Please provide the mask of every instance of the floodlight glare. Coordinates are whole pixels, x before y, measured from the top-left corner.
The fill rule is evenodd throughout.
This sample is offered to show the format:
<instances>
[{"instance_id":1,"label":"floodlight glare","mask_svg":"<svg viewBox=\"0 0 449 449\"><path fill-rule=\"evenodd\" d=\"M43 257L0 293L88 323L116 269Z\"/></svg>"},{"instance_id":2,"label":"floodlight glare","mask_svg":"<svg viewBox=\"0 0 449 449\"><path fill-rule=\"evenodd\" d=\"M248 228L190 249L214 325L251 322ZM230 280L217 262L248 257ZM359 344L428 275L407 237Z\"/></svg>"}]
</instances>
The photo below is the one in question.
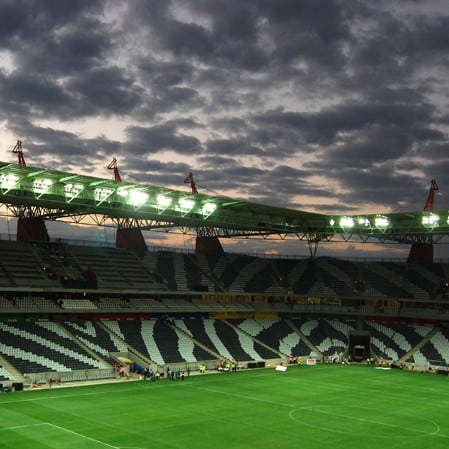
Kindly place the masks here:
<instances>
[{"instance_id":1,"label":"floodlight glare","mask_svg":"<svg viewBox=\"0 0 449 449\"><path fill-rule=\"evenodd\" d=\"M159 194L157 197L156 202L157 200L157 206L165 209L165 208L169 207L172 203L172 198L162 194Z\"/></svg>"},{"instance_id":2,"label":"floodlight glare","mask_svg":"<svg viewBox=\"0 0 449 449\"><path fill-rule=\"evenodd\" d=\"M360 226L362 226L369 227L371 224L368 218L364 217L359 217L357 221Z\"/></svg>"},{"instance_id":3,"label":"floodlight glare","mask_svg":"<svg viewBox=\"0 0 449 449\"><path fill-rule=\"evenodd\" d=\"M15 185L19 178L17 175L11 174L1 174L0 177L0 186L2 189L6 189L10 190L10 189L14 188Z\"/></svg>"},{"instance_id":4,"label":"floodlight glare","mask_svg":"<svg viewBox=\"0 0 449 449\"><path fill-rule=\"evenodd\" d=\"M216 210L217 206L215 203L205 203L202 208L203 212L203 213L208 214L208 215L212 213Z\"/></svg>"},{"instance_id":5,"label":"floodlight glare","mask_svg":"<svg viewBox=\"0 0 449 449\"><path fill-rule=\"evenodd\" d=\"M113 192L113 190L112 189L104 188L98 187L100 188L95 188L93 194L94 192L94 199L97 201L103 201L110 196Z\"/></svg>"},{"instance_id":6,"label":"floodlight glare","mask_svg":"<svg viewBox=\"0 0 449 449\"><path fill-rule=\"evenodd\" d=\"M47 178L42 178L40 179L35 179L33 182L33 192L36 194L43 194L47 193L50 188L52 184L52 180Z\"/></svg>"},{"instance_id":7,"label":"floodlight glare","mask_svg":"<svg viewBox=\"0 0 449 449\"><path fill-rule=\"evenodd\" d=\"M160 214L164 212L168 208L169 208L173 201L171 197L161 193L157 195L156 200L156 204L158 211Z\"/></svg>"},{"instance_id":8,"label":"floodlight glare","mask_svg":"<svg viewBox=\"0 0 449 449\"><path fill-rule=\"evenodd\" d=\"M117 190L117 195L122 196L120 197L126 198L128 195L128 190L125 188L120 188L118 189Z\"/></svg>"},{"instance_id":9,"label":"floodlight glare","mask_svg":"<svg viewBox=\"0 0 449 449\"><path fill-rule=\"evenodd\" d=\"M432 213L428 214L423 215L422 220L422 225L428 227L432 228L438 225L440 220L440 216L436 214Z\"/></svg>"},{"instance_id":10,"label":"floodlight glare","mask_svg":"<svg viewBox=\"0 0 449 449\"><path fill-rule=\"evenodd\" d=\"M217 206L215 203L207 202L209 203L204 203L202 207L202 212L205 217L209 217L217 208Z\"/></svg>"},{"instance_id":11,"label":"floodlight glare","mask_svg":"<svg viewBox=\"0 0 449 449\"><path fill-rule=\"evenodd\" d=\"M186 213L192 210L195 204L195 201L192 199L186 198L182 198L178 201L179 209L184 213Z\"/></svg>"},{"instance_id":12,"label":"floodlight glare","mask_svg":"<svg viewBox=\"0 0 449 449\"><path fill-rule=\"evenodd\" d=\"M64 189L66 197L73 198L77 196L81 193L84 188L85 187L81 184L74 184L68 183L70 184L65 184Z\"/></svg>"},{"instance_id":13,"label":"floodlight glare","mask_svg":"<svg viewBox=\"0 0 449 449\"><path fill-rule=\"evenodd\" d=\"M340 218L339 223L340 227L343 228L351 228L353 227L355 223L353 218L352 217L344 216Z\"/></svg>"},{"instance_id":14,"label":"floodlight glare","mask_svg":"<svg viewBox=\"0 0 449 449\"><path fill-rule=\"evenodd\" d=\"M336 222L332 217L329 221L330 226L335 226Z\"/></svg>"},{"instance_id":15,"label":"floodlight glare","mask_svg":"<svg viewBox=\"0 0 449 449\"><path fill-rule=\"evenodd\" d=\"M129 199L130 203L134 206L138 207L144 204L148 199L148 193L137 190L133 190L130 192Z\"/></svg>"},{"instance_id":16,"label":"floodlight glare","mask_svg":"<svg viewBox=\"0 0 449 449\"><path fill-rule=\"evenodd\" d=\"M390 220L388 217L382 216L376 216L375 219L375 226L379 229L383 229L387 228L390 224Z\"/></svg>"}]
</instances>

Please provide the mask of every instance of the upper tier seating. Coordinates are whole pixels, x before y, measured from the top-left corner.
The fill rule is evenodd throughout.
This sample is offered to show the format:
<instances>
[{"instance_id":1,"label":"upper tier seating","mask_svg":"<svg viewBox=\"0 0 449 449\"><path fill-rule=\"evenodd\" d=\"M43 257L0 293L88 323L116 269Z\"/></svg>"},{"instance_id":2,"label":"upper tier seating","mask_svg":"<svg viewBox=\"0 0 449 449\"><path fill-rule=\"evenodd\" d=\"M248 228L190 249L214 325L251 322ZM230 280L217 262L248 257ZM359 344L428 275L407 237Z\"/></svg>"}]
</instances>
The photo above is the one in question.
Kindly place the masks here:
<instances>
[{"instance_id":1,"label":"upper tier seating","mask_svg":"<svg viewBox=\"0 0 449 449\"><path fill-rule=\"evenodd\" d=\"M81 269L95 275L98 288L148 290L156 290L165 287L156 281L154 277L137 256L126 250L118 248L71 246L67 248L71 256L74 257Z\"/></svg>"},{"instance_id":2,"label":"upper tier seating","mask_svg":"<svg viewBox=\"0 0 449 449\"><path fill-rule=\"evenodd\" d=\"M39 257L34 246L28 243L0 240L0 287L23 287L27 288L36 287L53 287L58 284L58 281L50 278L45 270L45 266Z\"/></svg>"},{"instance_id":3,"label":"upper tier seating","mask_svg":"<svg viewBox=\"0 0 449 449\"><path fill-rule=\"evenodd\" d=\"M11 288L17 287L32 288L94 288L100 290L121 292L126 291L153 292L159 291L186 292L198 291L260 294L285 296L289 294L317 297L336 297L344 304L346 298L361 298L381 300L391 298L430 301L448 297L449 291L441 290L449 278L449 263L422 264L401 262L361 261L356 262L327 257L288 259L231 254L225 254L208 257L203 254L183 253L172 251L147 251L142 259L122 248L78 246L62 244L36 244L0 240L0 287Z\"/></svg>"}]
</instances>

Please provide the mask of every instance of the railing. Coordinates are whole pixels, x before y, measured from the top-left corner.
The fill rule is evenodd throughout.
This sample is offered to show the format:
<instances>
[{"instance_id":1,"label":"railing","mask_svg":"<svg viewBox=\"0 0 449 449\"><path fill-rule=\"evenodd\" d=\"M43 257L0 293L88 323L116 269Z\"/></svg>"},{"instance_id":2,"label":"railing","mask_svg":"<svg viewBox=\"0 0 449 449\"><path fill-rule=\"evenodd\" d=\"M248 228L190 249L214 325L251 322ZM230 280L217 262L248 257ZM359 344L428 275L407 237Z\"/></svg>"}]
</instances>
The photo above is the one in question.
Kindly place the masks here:
<instances>
[{"instance_id":1,"label":"railing","mask_svg":"<svg viewBox=\"0 0 449 449\"><path fill-rule=\"evenodd\" d=\"M103 379L116 378L116 371L112 368L108 368L106 369L91 369L60 372L51 371L36 373L28 373L24 374L24 378L31 384L33 383L42 384L50 384L56 382L65 382L88 381Z\"/></svg>"}]
</instances>

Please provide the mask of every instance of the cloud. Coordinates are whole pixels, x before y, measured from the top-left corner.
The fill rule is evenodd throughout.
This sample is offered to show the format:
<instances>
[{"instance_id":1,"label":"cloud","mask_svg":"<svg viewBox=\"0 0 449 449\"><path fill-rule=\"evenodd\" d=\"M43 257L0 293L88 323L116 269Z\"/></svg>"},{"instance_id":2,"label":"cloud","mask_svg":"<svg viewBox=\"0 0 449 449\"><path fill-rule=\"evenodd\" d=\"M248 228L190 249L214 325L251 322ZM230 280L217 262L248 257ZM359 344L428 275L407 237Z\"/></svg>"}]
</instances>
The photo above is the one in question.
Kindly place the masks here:
<instances>
[{"instance_id":1,"label":"cloud","mask_svg":"<svg viewBox=\"0 0 449 449\"><path fill-rule=\"evenodd\" d=\"M448 38L449 6L442 2L343 0L138 0L123 3L114 0L57 2L53 1L7 0L0 3L0 136L5 144L0 159L13 160L10 151L16 137L22 139L29 164L109 177L105 167L114 155L125 178L188 190L182 180L192 170L201 190L271 204L324 212L348 211L421 210L432 178L437 178L440 187L435 204L441 208L449 208L448 134Z\"/></svg>"}]
</instances>

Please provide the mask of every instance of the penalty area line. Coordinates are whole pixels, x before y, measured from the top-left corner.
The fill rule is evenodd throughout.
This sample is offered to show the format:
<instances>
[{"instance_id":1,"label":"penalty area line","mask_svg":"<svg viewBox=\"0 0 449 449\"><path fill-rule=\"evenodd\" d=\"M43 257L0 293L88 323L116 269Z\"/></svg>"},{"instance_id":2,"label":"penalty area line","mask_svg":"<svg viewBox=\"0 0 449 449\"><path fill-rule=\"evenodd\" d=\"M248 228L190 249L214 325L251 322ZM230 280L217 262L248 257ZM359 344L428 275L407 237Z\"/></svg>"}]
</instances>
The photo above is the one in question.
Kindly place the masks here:
<instances>
[{"instance_id":1,"label":"penalty area line","mask_svg":"<svg viewBox=\"0 0 449 449\"><path fill-rule=\"evenodd\" d=\"M47 423L34 423L36 424L31 424L25 425L15 426L3 428L0 428L0 431L6 431L17 430L26 428L35 427L41 426L48 425Z\"/></svg>"},{"instance_id":2,"label":"penalty area line","mask_svg":"<svg viewBox=\"0 0 449 449\"><path fill-rule=\"evenodd\" d=\"M102 441L87 436L71 430L51 423L45 423L54 428L58 429L85 439L113 449L120 449L120 447L111 445Z\"/></svg>"},{"instance_id":3,"label":"penalty area line","mask_svg":"<svg viewBox=\"0 0 449 449\"><path fill-rule=\"evenodd\" d=\"M83 439L91 441L100 445L108 447L112 449L124 449L120 447L112 445L97 439L81 434L77 432L49 422L43 422L41 423L37 423L33 424L16 426L1 428L0 431L11 431L29 428L34 427L45 426L49 426L54 428L71 434ZM134 448L137 449L139 448Z\"/></svg>"}]
</instances>

